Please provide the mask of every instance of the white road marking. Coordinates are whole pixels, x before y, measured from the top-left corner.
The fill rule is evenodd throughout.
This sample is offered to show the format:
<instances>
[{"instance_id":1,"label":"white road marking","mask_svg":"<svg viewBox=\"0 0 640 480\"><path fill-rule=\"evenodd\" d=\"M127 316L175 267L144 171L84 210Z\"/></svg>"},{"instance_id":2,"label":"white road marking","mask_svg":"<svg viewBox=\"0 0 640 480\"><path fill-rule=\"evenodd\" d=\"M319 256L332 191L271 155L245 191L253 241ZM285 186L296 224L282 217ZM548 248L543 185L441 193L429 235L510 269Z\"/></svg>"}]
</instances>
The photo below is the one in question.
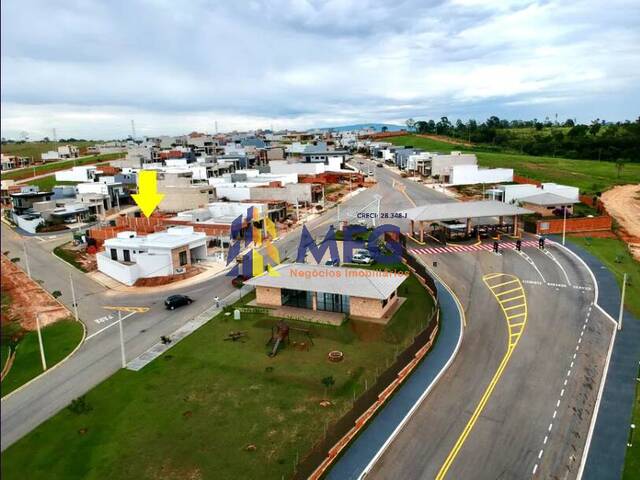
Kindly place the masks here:
<instances>
[{"instance_id":1,"label":"white road marking","mask_svg":"<svg viewBox=\"0 0 640 480\"><path fill-rule=\"evenodd\" d=\"M552 427L552 425L554 424L550 423L548 429L549 433L551 431Z\"/></svg>"},{"instance_id":2,"label":"white road marking","mask_svg":"<svg viewBox=\"0 0 640 480\"><path fill-rule=\"evenodd\" d=\"M86 337L85 341L87 341L101 333L115 325L118 324L118 321L113 321L112 323L92 334ZM123 321L136 313L137 312L132 312L122 317L122 321Z\"/></svg>"},{"instance_id":3,"label":"white road marking","mask_svg":"<svg viewBox=\"0 0 640 480\"><path fill-rule=\"evenodd\" d=\"M563 397L565 391L564 388L563 388L560 393L560 397Z\"/></svg>"},{"instance_id":4,"label":"white road marking","mask_svg":"<svg viewBox=\"0 0 640 480\"><path fill-rule=\"evenodd\" d=\"M543 444L546 444L548 440L548 435L545 435L543 442Z\"/></svg>"},{"instance_id":5,"label":"white road marking","mask_svg":"<svg viewBox=\"0 0 640 480\"><path fill-rule=\"evenodd\" d=\"M557 401L556 408L559 407L559 406L561 402L559 398Z\"/></svg>"},{"instance_id":6,"label":"white road marking","mask_svg":"<svg viewBox=\"0 0 640 480\"><path fill-rule=\"evenodd\" d=\"M538 467L538 464L535 464L532 472L532 475L535 475L536 472Z\"/></svg>"},{"instance_id":7,"label":"white road marking","mask_svg":"<svg viewBox=\"0 0 640 480\"><path fill-rule=\"evenodd\" d=\"M542 457L543 453L543 449L542 448L539 452L538 459L540 459Z\"/></svg>"},{"instance_id":8,"label":"white road marking","mask_svg":"<svg viewBox=\"0 0 640 480\"><path fill-rule=\"evenodd\" d=\"M552 418L555 419L557 415L557 410L554 410L554 412Z\"/></svg>"}]
</instances>

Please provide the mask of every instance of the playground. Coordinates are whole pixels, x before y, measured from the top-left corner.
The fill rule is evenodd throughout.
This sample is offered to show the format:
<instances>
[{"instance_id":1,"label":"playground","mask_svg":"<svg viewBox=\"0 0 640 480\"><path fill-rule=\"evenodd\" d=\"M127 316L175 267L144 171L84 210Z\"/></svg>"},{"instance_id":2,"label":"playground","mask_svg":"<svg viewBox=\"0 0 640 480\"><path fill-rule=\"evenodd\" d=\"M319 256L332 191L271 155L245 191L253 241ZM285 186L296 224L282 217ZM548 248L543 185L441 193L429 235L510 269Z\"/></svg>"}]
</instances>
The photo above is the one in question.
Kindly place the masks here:
<instances>
[{"instance_id":1,"label":"playground","mask_svg":"<svg viewBox=\"0 0 640 480\"><path fill-rule=\"evenodd\" d=\"M432 300L413 276L400 287L408 289L400 293L409 298L387 325L365 325L349 320L339 327L311 324L293 319L279 319L247 305L252 296L222 313L139 372L122 370L89 392L85 397L81 413L65 409L3 453L2 476L7 479L30 478L109 478L113 480L133 478L251 478L278 479L291 477L297 459L302 459L314 443L323 438L326 426L342 416L362 392L411 340L433 307ZM232 310L241 309L241 318L237 321ZM99 456L81 454L88 451L101 452ZM48 449L35 448L44 441ZM69 457L69 450L82 453Z\"/></svg>"}]
</instances>

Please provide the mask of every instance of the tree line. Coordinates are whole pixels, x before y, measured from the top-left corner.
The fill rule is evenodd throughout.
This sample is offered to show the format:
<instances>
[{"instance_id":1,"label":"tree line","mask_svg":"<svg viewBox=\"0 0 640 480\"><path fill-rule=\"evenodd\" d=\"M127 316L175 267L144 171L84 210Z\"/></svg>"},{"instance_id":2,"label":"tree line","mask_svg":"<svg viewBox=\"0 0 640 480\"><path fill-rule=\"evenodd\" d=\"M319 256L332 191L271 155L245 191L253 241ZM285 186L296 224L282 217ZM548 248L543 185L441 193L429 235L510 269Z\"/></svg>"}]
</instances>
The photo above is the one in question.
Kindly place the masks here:
<instances>
[{"instance_id":1,"label":"tree line","mask_svg":"<svg viewBox=\"0 0 640 480\"><path fill-rule=\"evenodd\" d=\"M596 119L588 124L581 124L572 119L567 119L563 122L552 121L548 118L542 121L536 120L505 120L494 115L481 123L472 119L465 122L459 119L453 123L446 117L442 117L438 120L418 120L408 119L406 123L409 130L415 133L441 135L480 145L482 149L498 151L514 151L528 155L600 160L609 161L640 162L640 117L634 121L612 122Z\"/></svg>"}]
</instances>

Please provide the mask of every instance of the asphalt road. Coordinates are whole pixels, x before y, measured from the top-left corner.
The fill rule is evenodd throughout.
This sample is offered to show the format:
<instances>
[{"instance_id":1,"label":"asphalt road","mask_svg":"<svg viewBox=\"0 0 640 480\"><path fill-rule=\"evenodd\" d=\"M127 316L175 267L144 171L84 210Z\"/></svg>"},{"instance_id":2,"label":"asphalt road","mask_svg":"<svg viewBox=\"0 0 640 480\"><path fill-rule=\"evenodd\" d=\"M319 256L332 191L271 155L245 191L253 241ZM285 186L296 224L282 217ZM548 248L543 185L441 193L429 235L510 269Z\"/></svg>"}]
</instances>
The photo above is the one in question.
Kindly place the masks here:
<instances>
[{"instance_id":1,"label":"asphalt road","mask_svg":"<svg viewBox=\"0 0 640 480\"><path fill-rule=\"evenodd\" d=\"M427 479L440 478L465 479L576 478L614 324L591 305L595 294L589 273L571 257L556 247L550 246L553 259L536 249L526 249L525 253L535 266L514 251L505 251L502 256L487 252L437 255L437 272L452 288L464 306L467 324L460 351L450 368L366 477L377 479ZM489 387L506 355L509 336L504 314L482 278L495 273L508 273L521 281L528 307L527 323L518 342L491 391ZM436 256L422 255L430 265ZM496 289L503 293L508 285Z\"/></svg>"}]
</instances>

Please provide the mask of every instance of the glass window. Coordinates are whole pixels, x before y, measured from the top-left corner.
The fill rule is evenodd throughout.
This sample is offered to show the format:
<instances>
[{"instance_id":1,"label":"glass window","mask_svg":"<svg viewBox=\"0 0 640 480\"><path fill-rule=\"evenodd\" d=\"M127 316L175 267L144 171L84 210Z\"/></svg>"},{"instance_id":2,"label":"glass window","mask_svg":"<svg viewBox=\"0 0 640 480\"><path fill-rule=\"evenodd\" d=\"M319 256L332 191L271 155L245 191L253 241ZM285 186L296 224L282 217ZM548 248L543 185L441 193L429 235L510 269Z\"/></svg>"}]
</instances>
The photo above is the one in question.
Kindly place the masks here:
<instances>
[{"instance_id":1,"label":"glass window","mask_svg":"<svg viewBox=\"0 0 640 480\"><path fill-rule=\"evenodd\" d=\"M305 291L291 289L287 289L283 288L281 291L281 301L282 305L292 306L292 307L312 309L312 293Z\"/></svg>"},{"instance_id":2,"label":"glass window","mask_svg":"<svg viewBox=\"0 0 640 480\"><path fill-rule=\"evenodd\" d=\"M179 254L179 260L180 266L183 266L187 264L187 252L185 251L181 251Z\"/></svg>"},{"instance_id":3,"label":"glass window","mask_svg":"<svg viewBox=\"0 0 640 480\"><path fill-rule=\"evenodd\" d=\"M317 297L317 309L319 310L335 312L349 312L349 305L348 296L344 296L339 294L320 292L318 292Z\"/></svg>"}]
</instances>

